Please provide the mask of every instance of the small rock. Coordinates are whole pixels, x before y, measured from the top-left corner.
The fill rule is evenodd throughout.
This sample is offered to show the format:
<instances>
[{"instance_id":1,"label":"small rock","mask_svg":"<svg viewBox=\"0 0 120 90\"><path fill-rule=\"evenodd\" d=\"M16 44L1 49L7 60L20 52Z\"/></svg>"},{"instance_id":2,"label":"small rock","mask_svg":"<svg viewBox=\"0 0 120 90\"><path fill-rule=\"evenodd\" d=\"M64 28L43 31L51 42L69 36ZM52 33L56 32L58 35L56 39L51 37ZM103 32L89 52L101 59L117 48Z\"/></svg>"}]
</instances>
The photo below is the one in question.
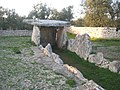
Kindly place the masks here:
<instances>
[{"instance_id":1,"label":"small rock","mask_svg":"<svg viewBox=\"0 0 120 90\"><path fill-rule=\"evenodd\" d=\"M87 90L106 90L104 89L93 81L94 80L91 80L87 82L83 85L86 89Z\"/></svg>"},{"instance_id":2,"label":"small rock","mask_svg":"<svg viewBox=\"0 0 120 90\"><path fill-rule=\"evenodd\" d=\"M50 44L49 44L44 48L43 52L46 56L51 57L52 53L52 48Z\"/></svg>"},{"instance_id":3,"label":"small rock","mask_svg":"<svg viewBox=\"0 0 120 90\"><path fill-rule=\"evenodd\" d=\"M113 72L117 72L116 73L118 72L119 74L120 70L120 61L114 61L110 63L109 66L109 70Z\"/></svg>"}]
</instances>

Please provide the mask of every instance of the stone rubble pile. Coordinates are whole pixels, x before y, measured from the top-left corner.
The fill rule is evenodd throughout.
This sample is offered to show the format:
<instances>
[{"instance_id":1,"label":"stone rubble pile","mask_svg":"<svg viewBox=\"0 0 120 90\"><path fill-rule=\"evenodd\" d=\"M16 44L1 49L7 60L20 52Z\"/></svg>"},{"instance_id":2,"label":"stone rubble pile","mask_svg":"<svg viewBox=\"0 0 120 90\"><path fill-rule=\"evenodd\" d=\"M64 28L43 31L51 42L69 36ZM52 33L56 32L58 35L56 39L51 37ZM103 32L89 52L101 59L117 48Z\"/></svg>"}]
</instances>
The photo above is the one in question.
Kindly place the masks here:
<instances>
[{"instance_id":1,"label":"stone rubble pile","mask_svg":"<svg viewBox=\"0 0 120 90\"><path fill-rule=\"evenodd\" d=\"M84 60L87 60L92 63L95 63L95 65L100 67L103 68L107 68L111 71L113 72L120 73L120 61L115 61L117 60L110 62L109 60L105 59L102 52L98 52L97 54L90 54L92 50L92 46L90 40L90 36L87 34L80 35L78 34L75 39L69 39L68 41L68 45L67 49L71 51L76 53L76 54L82 58L84 58Z\"/></svg>"},{"instance_id":2,"label":"stone rubble pile","mask_svg":"<svg viewBox=\"0 0 120 90\"><path fill-rule=\"evenodd\" d=\"M94 90L92 89L97 90L105 90L100 86L98 85L94 82L92 80L92 83L90 79L90 81L85 78L84 77L80 71L73 67L68 65L69 64L63 64L63 62L60 58L59 55L56 54L52 52L52 49L50 44L48 44L44 49L41 44L39 47L36 47L37 49L38 50L34 49L32 50L39 56L34 55L34 58L36 58L36 62L38 62L42 64L46 67L53 70L55 72L63 75L76 81L76 84L77 82L75 89L73 90ZM44 56L42 56L41 57L41 53L43 53ZM43 59L40 59L41 58Z\"/></svg>"}]
</instances>

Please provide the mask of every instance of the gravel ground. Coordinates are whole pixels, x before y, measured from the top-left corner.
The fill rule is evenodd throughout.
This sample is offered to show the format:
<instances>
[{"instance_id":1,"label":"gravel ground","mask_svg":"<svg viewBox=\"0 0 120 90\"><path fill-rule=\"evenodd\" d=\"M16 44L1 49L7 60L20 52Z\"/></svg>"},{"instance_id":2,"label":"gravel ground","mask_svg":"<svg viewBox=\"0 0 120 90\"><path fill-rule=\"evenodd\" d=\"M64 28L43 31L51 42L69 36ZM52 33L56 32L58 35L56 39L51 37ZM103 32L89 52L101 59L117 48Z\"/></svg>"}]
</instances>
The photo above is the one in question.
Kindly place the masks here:
<instances>
[{"instance_id":1,"label":"gravel ground","mask_svg":"<svg viewBox=\"0 0 120 90\"><path fill-rule=\"evenodd\" d=\"M66 81L69 79L63 76L58 74L57 74L51 70L48 69L44 66L36 62L35 61L35 60L31 58L34 54L31 48L30 44L27 43L27 41L31 38L29 37L4 37L0 38L0 90L39 90L73 90L75 89L68 84L66 84ZM17 51L20 51L20 53L15 52ZM15 49L16 48L18 49Z\"/></svg>"}]
</instances>

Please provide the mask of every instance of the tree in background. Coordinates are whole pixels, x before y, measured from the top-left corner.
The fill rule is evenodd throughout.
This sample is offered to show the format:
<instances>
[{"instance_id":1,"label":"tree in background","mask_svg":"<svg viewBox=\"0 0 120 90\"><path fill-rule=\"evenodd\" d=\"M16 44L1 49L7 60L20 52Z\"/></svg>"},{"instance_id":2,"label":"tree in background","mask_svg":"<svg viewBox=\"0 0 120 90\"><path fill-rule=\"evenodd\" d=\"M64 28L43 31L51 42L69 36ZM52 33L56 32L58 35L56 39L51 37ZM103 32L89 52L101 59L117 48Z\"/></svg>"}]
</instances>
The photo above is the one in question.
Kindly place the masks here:
<instances>
[{"instance_id":1,"label":"tree in background","mask_svg":"<svg viewBox=\"0 0 120 90\"><path fill-rule=\"evenodd\" d=\"M51 14L51 9L45 4L41 3L33 6L33 10L29 13L28 18L32 18L35 17L41 19L49 19L49 18Z\"/></svg>"},{"instance_id":2,"label":"tree in background","mask_svg":"<svg viewBox=\"0 0 120 90\"><path fill-rule=\"evenodd\" d=\"M74 20L70 23L73 25L77 27L84 27L84 20L81 18L76 19L78 20Z\"/></svg>"},{"instance_id":3,"label":"tree in background","mask_svg":"<svg viewBox=\"0 0 120 90\"><path fill-rule=\"evenodd\" d=\"M112 8L111 12L112 10L111 15L113 20L115 20L116 24L116 26L119 30L120 28L120 1L117 0L117 1L113 3Z\"/></svg>"},{"instance_id":4,"label":"tree in background","mask_svg":"<svg viewBox=\"0 0 120 90\"><path fill-rule=\"evenodd\" d=\"M85 26L98 27L102 27L106 26L104 27L109 26L107 27L111 26L115 26L115 23L113 23L112 19L111 19L109 11L111 10L111 8L112 0L87 0L83 3L85 4L83 5L85 9L86 13L84 18Z\"/></svg>"},{"instance_id":5,"label":"tree in background","mask_svg":"<svg viewBox=\"0 0 120 90\"><path fill-rule=\"evenodd\" d=\"M12 30L16 30L20 29L18 30L22 29L20 30L26 29L31 30L32 28L31 29L32 26L25 23L23 23L23 19L27 18L26 17L22 17L18 15L15 11L15 9L10 9L12 10L8 9L5 9L7 8L0 7L0 29L6 30L7 29Z\"/></svg>"},{"instance_id":6,"label":"tree in background","mask_svg":"<svg viewBox=\"0 0 120 90\"><path fill-rule=\"evenodd\" d=\"M64 8L59 12L58 13L57 9L52 9L45 4L41 3L39 4L38 4L34 6L32 11L29 13L28 18L32 18L35 17L39 19L49 19L60 20L71 21L73 17L73 13L72 12L73 6L69 6L65 8Z\"/></svg>"},{"instance_id":7,"label":"tree in background","mask_svg":"<svg viewBox=\"0 0 120 90\"><path fill-rule=\"evenodd\" d=\"M69 6L65 8L64 8L59 12L58 13L57 9L53 9L52 12L51 18L49 19L60 20L71 21L73 18L73 6Z\"/></svg>"},{"instance_id":8,"label":"tree in background","mask_svg":"<svg viewBox=\"0 0 120 90\"><path fill-rule=\"evenodd\" d=\"M73 9L72 11L73 7L74 6L69 6L65 8L64 7L60 13L59 11L59 20L71 21L73 18Z\"/></svg>"}]
</instances>

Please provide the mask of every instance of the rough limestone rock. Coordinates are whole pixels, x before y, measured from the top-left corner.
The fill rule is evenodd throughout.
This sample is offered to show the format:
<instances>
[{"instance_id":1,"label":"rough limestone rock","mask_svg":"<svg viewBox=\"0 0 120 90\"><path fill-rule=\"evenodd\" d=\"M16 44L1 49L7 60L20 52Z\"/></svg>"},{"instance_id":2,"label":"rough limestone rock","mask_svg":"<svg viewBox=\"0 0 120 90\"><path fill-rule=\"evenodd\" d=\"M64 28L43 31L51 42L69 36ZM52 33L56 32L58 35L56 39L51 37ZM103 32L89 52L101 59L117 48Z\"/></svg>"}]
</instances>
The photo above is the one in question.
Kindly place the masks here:
<instances>
[{"instance_id":1,"label":"rough limestone rock","mask_svg":"<svg viewBox=\"0 0 120 90\"><path fill-rule=\"evenodd\" d=\"M69 64L64 64L65 67L72 73L79 79L84 82L88 81L86 80L88 79L85 79L81 72L74 67L72 66L67 65Z\"/></svg>"},{"instance_id":2,"label":"rough limestone rock","mask_svg":"<svg viewBox=\"0 0 120 90\"><path fill-rule=\"evenodd\" d=\"M39 45L39 49L42 51L44 51L44 47L41 45Z\"/></svg>"},{"instance_id":3,"label":"rough limestone rock","mask_svg":"<svg viewBox=\"0 0 120 90\"><path fill-rule=\"evenodd\" d=\"M120 73L120 61L114 61L110 63L109 66L109 70L113 72L117 72Z\"/></svg>"},{"instance_id":4,"label":"rough limestone rock","mask_svg":"<svg viewBox=\"0 0 120 90\"><path fill-rule=\"evenodd\" d=\"M60 29L62 30L58 30L57 33L57 46L60 48L62 48L64 45L65 47L68 40L66 32L64 29Z\"/></svg>"},{"instance_id":5,"label":"rough limestone rock","mask_svg":"<svg viewBox=\"0 0 120 90\"><path fill-rule=\"evenodd\" d=\"M52 52L52 48L50 44L48 44L44 49L41 44L39 47L42 51L43 49L43 54L44 52L45 56L47 56L53 59L53 61L59 64L63 64L63 61L58 57L60 56Z\"/></svg>"},{"instance_id":6,"label":"rough limestone rock","mask_svg":"<svg viewBox=\"0 0 120 90\"><path fill-rule=\"evenodd\" d=\"M68 39L68 44L67 49L73 52L74 52L73 48L73 44L75 40L76 39Z\"/></svg>"},{"instance_id":7,"label":"rough limestone rock","mask_svg":"<svg viewBox=\"0 0 120 90\"><path fill-rule=\"evenodd\" d=\"M93 54L89 55L88 61L92 63L95 63L97 66L105 68L108 68L109 64L109 61L103 57L103 53L101 52L96 53L98 54Z\"/></svg>"},{"instance_id":8,"label":"rough limestone rock","mask_svg":"<svg viewBox=\"0 0 120 90\"><path fill-rule=\"evenodd\" d=\"M63 62L60 58L59 55L58 55L54 53L52 53L52 57L55 62L59 64L63 64Z\"/></svg>"},{"instance_id":9,"label":"rough limestone rock","mask_svg":"<svg viewBox=\"0 0 120 90\"><path fill-rule=\"evenodd\" d=\"M84 58L86 61L92 49L92 48L90 40L90 36L87 34L80 35L78 34L74 40L72 39L68 41L68 48L69 50L74 52L82 58Z\"/></svg>"},{"instance_id":10,"label":"rough limestone rock","mask_svg":"<svg viewBox=\"0 0 120 90\"><path fill-rule=\"evenodd\" d=\"M66 46L66 44L68 40L67 34L65 30L63 32L63 36L62 47L65 46Z\"/></svg>"},{"instance_id":11,"label":"rough limestone rock","mask_svg":"<svg viewBox=\"0 0 120 90\"><path fill-rule=\"evenodd\" d=\"M109 68L110 61L104 58L100 66L99 67L105 68Z\"/></svg>"},{"instance_id":12,"label":"rough limestone rock","mask_svg":"<svg viewBox=\"0 0 120 90\"><path fill-rule=\"evenodd\" d=\"M92 63L94 63L98 65L100 65L102 63L103 59L103 54L100 52L98 52L96 56L96 54L93 54L89 55L88 61Z\"/></svg>"},{"instance_id":13,"label":"rough limestone rock","mask_svg":"<svg viewBox=\"0 0 120 90\"><path fill-rule=\"evenodd\" d=\"M46 56L51 57L52 55L52 48L50 44L48 42L48 44L44 49L43 51Z\"/></svg>"},{"instance_id":14,"label":"rough limestone rock","mask_svg":"<svg viewBox=\"0 0 120 90\"><path fill-rule=\"evenodd\" d=\"M94 80L91 80L87 82L83 85L86 89L87 90L106 90L104 89L93 81Z\"/></svg>"},{"instance_id":15,"label":"rough limestone rock","mask_svg":"<svg viewBox=\"0 0 120 90\"><path fill-rule=\"evenodd\" d=\"M38 27L34 25L32 35L31 40L37 45L41 44L40 43L40 31Z\"/></svg>"}]
</instances>

